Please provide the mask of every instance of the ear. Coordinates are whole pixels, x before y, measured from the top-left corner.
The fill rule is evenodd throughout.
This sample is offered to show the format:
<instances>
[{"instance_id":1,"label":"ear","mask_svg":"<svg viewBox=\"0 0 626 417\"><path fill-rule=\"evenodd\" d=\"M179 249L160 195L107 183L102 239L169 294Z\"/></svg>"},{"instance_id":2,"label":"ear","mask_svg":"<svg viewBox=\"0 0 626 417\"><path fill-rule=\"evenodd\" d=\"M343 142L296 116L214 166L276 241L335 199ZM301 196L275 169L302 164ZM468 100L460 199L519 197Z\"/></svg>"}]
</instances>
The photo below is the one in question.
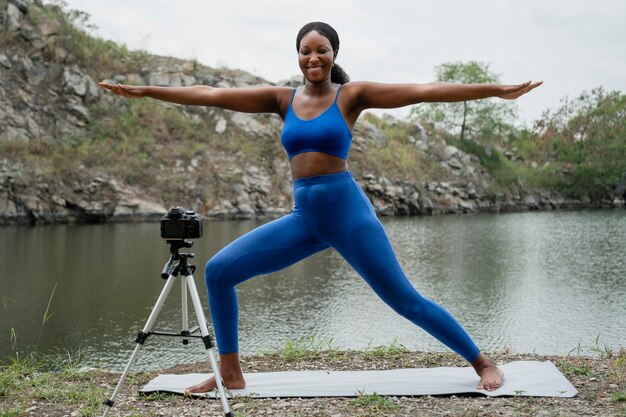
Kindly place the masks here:
<instances>
[{"instance_id":1,"label":"ear","mask_svg":"<svg viewBox=\"0 0 626 417\"><path fill-rule=\"evenodd\" d=\"M336 60L338 54L338 50L334 50L333 52L334 58L333 56L333 61Z\"/></svg>"}]
</instances>

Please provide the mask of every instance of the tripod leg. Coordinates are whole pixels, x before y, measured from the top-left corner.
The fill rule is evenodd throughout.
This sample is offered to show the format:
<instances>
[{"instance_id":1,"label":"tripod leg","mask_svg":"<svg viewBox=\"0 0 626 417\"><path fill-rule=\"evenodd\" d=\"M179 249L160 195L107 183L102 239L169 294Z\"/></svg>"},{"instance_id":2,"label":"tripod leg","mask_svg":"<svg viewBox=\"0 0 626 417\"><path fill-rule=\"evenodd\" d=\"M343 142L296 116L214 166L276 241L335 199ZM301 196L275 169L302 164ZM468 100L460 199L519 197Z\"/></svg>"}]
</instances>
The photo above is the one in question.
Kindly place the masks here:
<instances>
[{"instance_id":1,"label":"tripod leg","mask_svg":"<svg viewBox=\"0 0 626 417\"><path fill-rule=\"evenodd\" d=\"M185 279L181 279L181 293L182 315L182 329L181 334L186 335L190 334L189 330L188 317L187 287ZM189 339L183 337L182 342L185 346L189 343Z\"/></svg>"},{"instance_id":2,"label":"tripod leg","mask_svg":"<svg viewBox=\"0 0 626 417\"><path fill-rule=\"evenodd\" d=\"M226 396L220 372L212 347L213 346L209 334L205 316L202 307L193 276L189 274L186 278L187 286L189 290L198 322L201 331L202 337L206 347L211 365L224 412L226 417L232 417Z\"/></svg>"},{"instance_id":3,"label":"tripod leg","mask_svg":"<svg viewBox=\"0 0 626 417\"><path fill-rule=\"evenodd\" d=\"M156 302L142 331L138 335L136 339L137 344L134 350L110 399L105 402L106 407L102 416L102 417L106 417L111 408L114 404L114 400L122 388L125 380L141 349L145 340L157 317L177 277L170 275L163 289Z\"/></svg>"}]
</instances>

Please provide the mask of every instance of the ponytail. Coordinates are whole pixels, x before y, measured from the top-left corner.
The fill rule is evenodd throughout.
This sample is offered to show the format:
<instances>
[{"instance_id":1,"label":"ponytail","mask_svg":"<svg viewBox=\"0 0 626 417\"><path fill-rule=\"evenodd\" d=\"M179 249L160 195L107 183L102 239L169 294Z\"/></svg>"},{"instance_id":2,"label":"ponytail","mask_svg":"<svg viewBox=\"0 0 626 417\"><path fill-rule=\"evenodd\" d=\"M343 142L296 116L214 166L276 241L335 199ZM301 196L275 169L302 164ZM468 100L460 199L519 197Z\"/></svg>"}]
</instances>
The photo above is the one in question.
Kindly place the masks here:
<instances>
[{"instance_id":1,"label":"ponytail","mask_svg":"<svg viewBox=\"0 0 626 417\"><path fill-rule=\"evenodd\" d=\"M334 64L332 69L331 72L331 82L338 84L342 84L342 85L347 83L351 81L348 75L339 65L335 64Z\"/></svg>"}]
</instances>

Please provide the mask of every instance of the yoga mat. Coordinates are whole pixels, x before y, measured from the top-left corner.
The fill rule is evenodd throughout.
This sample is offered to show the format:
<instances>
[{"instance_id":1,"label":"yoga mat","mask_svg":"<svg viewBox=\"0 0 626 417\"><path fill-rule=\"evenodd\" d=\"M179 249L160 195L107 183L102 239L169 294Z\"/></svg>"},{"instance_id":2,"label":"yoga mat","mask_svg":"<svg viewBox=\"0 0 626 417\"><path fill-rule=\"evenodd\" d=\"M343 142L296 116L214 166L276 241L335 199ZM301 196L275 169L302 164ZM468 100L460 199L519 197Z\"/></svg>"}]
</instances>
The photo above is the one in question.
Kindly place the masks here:
<instances>
[{"instance_id":1,"label":"yoga mat","mask_svg":"<svg viewBox=\"0 0 626 417\"><path fill-rule=\"evenodd\" d=\"M409 396L478 393L490 396L529 396L574 397L578 392L551 361L518 361L499 366L505 373L504 383L497 391L476 390L479 379L472 367L446 367L368 371L297 371L248 373L244 374L247 384L244 390L227 390L230 397L245 396L256 398L281 397L354 397L359 395L376 393L380 395ZM144 393L161 392L184 393L185 388L197 384L213 374L186 374L180 375L162 374L152 380L139 391ZM218 393L212 392L193 396L215 398Z\"/></svg>"}]
</instances>

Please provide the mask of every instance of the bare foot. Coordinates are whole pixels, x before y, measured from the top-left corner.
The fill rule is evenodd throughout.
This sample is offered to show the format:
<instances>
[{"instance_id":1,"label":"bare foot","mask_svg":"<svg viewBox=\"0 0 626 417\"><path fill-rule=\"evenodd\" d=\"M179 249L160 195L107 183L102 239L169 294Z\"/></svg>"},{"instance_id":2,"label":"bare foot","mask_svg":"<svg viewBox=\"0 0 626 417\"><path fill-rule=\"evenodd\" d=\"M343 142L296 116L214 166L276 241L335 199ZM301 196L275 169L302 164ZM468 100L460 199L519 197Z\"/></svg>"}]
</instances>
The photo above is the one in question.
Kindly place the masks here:
<instances>
[{"instance_id":1,"label":"bare foot","mask_svg":"<svg viewBox=\"0 0 626 417\"><path fill-rule=\"evenodd\" d=\"M477 388L489 391L493 391L499 388L502 384L504 377L503 371L496 366L487 356L482 353L479 356L475 361L471 363L477 374L481 377Z\"/></svg>"},{"instance_id":2,"label":"bare foot","mask_svg":"<svg viewBox=\"0 0 626 417\"><path fill-rule=\"evenodd\" d=\"M187 393L203 393L210 392L216 389L217 387L215 380L216 379L212 377L196 385L186 388L185 391ZM246 385L245 381L242 374L239 378L226 378L222 373L222 377L225 387L228 389L244 389Z\"/></svg>"},{"instance_id":3,"label":"bare foot","mask_svg":"<svg viewBox=\"0 0 626 417\"><path fill-rule=\"evenodd\" d=\"M220 354L220 374L224 384L227 389L245 389L246 383L241 370L238 353ZM201 393L213 391L217 386L214 378L212 377L196 385L186 388L185 393Z\"/></svg>"}]
</instances>

